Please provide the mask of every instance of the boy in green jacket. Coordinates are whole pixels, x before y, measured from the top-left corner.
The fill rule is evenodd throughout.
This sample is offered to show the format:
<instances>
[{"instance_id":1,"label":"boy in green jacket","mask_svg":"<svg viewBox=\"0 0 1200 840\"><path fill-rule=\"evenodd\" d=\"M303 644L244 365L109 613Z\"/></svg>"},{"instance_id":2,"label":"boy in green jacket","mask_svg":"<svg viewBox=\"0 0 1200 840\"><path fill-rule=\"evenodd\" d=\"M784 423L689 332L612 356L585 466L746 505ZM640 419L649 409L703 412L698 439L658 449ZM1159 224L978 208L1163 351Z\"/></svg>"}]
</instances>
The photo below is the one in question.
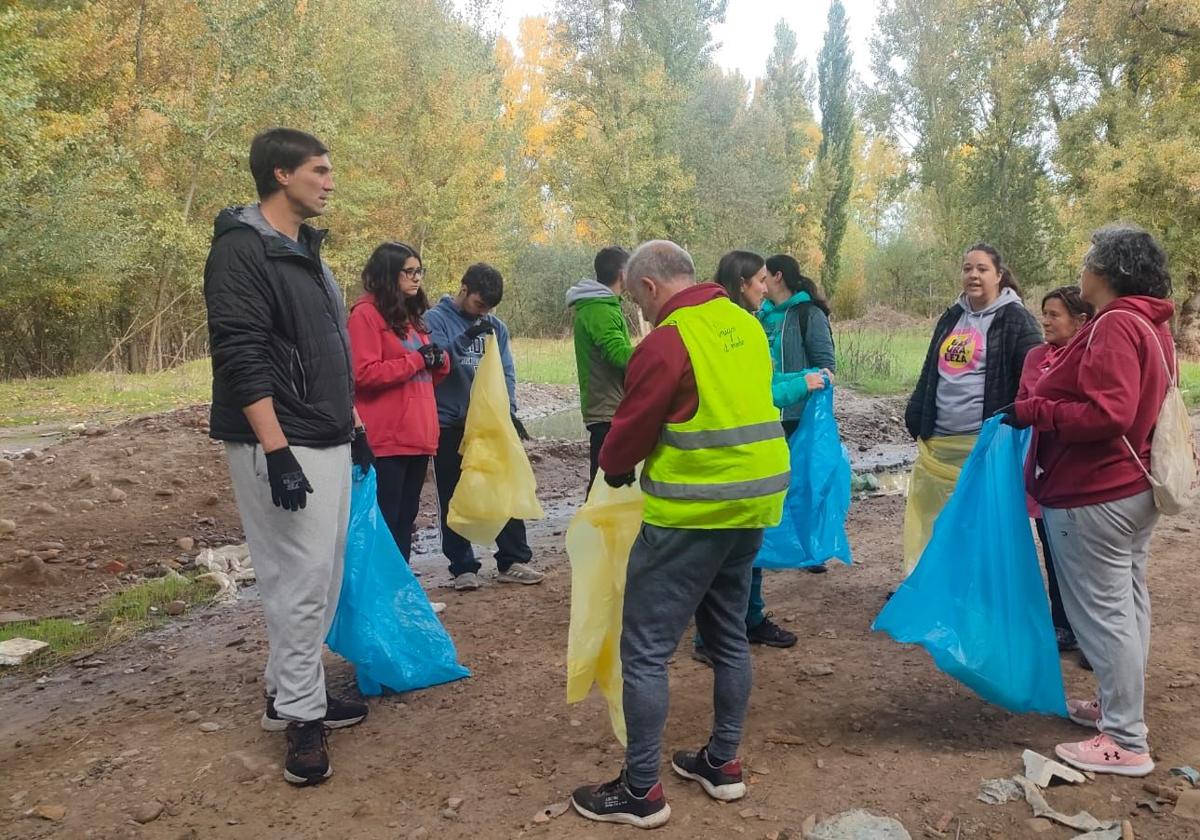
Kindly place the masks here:
<instances>
[{"instance_id":1,"label":"boy in green jacket","mask_svg":"<svg viewBox=\"0 0 1200 840\"><path fill-rule=\"evenodd\" d=\"M590 438L590 464L589 491L597 473L599 452L611 427L611 420L623 396L625 369L633 350L626 321L619 301L625 285L625 269L630 253L617 245L598 251L594 261L596 279L583 279L566 292L566 306L574 308L574 339L582 413Z\"/></svg>"}]
</instances>

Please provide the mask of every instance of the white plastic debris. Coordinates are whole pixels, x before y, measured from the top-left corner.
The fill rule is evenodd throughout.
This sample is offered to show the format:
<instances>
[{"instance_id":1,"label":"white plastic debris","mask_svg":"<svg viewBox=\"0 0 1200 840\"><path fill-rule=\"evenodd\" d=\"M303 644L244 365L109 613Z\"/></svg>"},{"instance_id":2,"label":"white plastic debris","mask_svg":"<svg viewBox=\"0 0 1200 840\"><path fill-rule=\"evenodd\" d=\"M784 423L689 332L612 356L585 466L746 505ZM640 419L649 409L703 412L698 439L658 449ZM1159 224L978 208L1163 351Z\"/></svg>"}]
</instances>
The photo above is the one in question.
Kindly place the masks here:
<instances>
[{"instance_id":1,"label":"white plastic debris","mask_svg":"<svg viewBox=\"0 0 1200 840\"><path fill-rule=\"evenodd\" d=\"M1022 755L1025 769L1024 776L1040 788L1047 788L1055 778L1074 784L1083 784L1088 780L1078 771L1058 762L1045 757L1027 748Z\"/></svg>"},{"instance_id":2,"label":"white plastic debris","mask_svg":"<svg viewBox=\"0 0 1200 840\"><path fill-rule=\"evenodd\" d=\"M1023 789L1011 778L998 778L984 781L977 799L982 802L992 805L1002 804L1024 798Z\"/></svg>"},{"instance_id":3,"label":"white plastic debris","mask_svg":"<svg viewBox=\"0 0 1200 840\"><path fill-rule=\"evenodd\" d=\"M238 598L238 584L254 582L255 574L247 544L240 544L211 549L204 549L197 555L196 562L197 567L209 570L200 577L209 578L218 584L219 590L215 600L220 603L234 603Z\"/></svg>"}]
</instances>

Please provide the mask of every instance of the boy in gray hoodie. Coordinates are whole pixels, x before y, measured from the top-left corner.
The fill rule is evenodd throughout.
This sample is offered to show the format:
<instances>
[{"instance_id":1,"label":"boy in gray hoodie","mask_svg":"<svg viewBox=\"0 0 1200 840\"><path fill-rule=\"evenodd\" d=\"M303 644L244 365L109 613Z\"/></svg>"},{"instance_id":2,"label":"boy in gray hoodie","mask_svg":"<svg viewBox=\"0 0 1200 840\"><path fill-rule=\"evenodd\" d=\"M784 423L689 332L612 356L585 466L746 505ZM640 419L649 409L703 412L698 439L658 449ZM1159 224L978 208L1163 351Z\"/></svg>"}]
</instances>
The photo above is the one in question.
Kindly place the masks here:
<instances>
[{"instance_id":1,"label":"boy in gray hoodie","mask_svg":"<svg viewBox=\"0 0 1200 840\"><path fill-rule=\"evenodd\" d=\"M474 377L485 348L485 335L493 335L498 344L508 389L514 425L523 440L529 437L516 415L515 372L506 324L489 313L500 303L503 293L503 279L499 271L485 262L468 267L456 296L445 295L425 317L432 341L450 353L451 372L435 389L440 429L438 449L434 459L434 469L439 505L443 552L450 562L450 570L456 591L475 591L480 585L478 575L481 565L476 559L470 542L447 526L446 517L462 471L461 447ZM528 585L541 583L545 576L528 565L532 556L523 520L511 519L497 537L496 559L500 582Z\"/></svg>"}]
</instances>

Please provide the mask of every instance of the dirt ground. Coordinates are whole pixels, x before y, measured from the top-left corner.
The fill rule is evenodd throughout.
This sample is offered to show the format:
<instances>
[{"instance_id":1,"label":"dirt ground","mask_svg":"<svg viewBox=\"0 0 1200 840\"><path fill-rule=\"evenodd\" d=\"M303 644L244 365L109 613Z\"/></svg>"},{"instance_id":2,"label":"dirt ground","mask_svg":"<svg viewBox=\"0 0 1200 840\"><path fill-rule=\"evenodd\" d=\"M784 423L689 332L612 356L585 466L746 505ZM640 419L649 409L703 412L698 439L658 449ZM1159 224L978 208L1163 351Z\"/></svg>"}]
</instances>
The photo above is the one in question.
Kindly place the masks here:
<instances>
[{"instance_id":1,"label":"dirt ground","mask_svg":"<svg viewBox=\"0 0 1200 840\"><path fill-rule=\"evenodd\" d=\"M267 638L253 589L233 607L198 609L147 635L47 671L22 670L0 677L0 837L41 838L472 838L633 836L634 829L592 825L569 812L541 825L533 818L577 785L613 777L622 761L598 696L573 708L564 703L570 575L562 537L586 479L586 448L581 443L537 442L530 449L548 519L530 525L536 565L548 572L542 587L501 587L485 559L490 584L477 593L453 593L426 511L413 562L432 598L448 603L443 617L472 678L430 690L371 700L371 715L362 725L330 735L334 777L315 789L293 789L280 779L283 738L258 729ZM902 498L881 497L855 502L849 525L856 563L821 576L795 572L767 573L766 596L775 619L801 635L792 650L754 649L755 687L743 750L751 784L748 798L731 806L713 803L695 786L664 776L674 816L660 837L796 836L805 818L859 807L895 817L916 837L1011 838L1034 836L1024 802L991 807L975 800L981 780L1018 773L1026 746L1047 754L1057 742L1087 735L1065 720L1011 714L986 704L935 669L925 653L869 631L871 621L898 580ZM220 446L206 438L206 410L199 407L71 436L0 476L0 518L16 521L16 534L0 537L0 610L33 616L82 615L104 595L141 576L188 562L176 539L190 536L198 547L242 541ZM1194 572L1199 511L1161 523L1153 545L1154 638L1146 701L1159 782L1173 765L1200 765L1200 627L1195 618L1200 582ZM1060 811L1088 810L1100 819L1132 819L1138 838L1200 838L1200 824L1136 806L1146 798L1141 781L1103 778L1080 788L1052 788L1047 797ZM667 750L704 744L710 715L711 674L680 649L672 669L672 710L664 744ZM841 421L852 453L903 449L896 402L846 398ZM331 654L326 659L334 691L353 692L353 670ZM1092 679L1067 656L1063 669L1073 693L1088 692ZM1054 826L1039 836L1065 839L1075 832ZM116 575L104 569L115 559L127 568ZM451 796L464 800L456 811L444 810ZM27 813L40 806L52 817L53 821ZM126 498L108 502L111 487Z\"/></svg>"}]
</instances>

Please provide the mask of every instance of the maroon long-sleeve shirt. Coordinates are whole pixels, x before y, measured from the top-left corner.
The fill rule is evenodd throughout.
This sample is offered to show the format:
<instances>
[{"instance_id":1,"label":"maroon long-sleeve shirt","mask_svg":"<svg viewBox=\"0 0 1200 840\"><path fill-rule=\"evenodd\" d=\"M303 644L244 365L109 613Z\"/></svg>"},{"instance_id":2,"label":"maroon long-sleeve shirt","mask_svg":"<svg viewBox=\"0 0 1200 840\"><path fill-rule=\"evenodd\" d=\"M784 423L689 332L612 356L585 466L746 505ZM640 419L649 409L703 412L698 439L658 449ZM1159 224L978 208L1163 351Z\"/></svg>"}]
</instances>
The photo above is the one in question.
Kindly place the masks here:
<instances>
[{"instance_id":1,"label":"maroon long-sleeve shirt","mask_svg":"<svg viewBox=\"0 0 1200 840\"><path fill-rule=\"evenodd\" d=\"M657 447L664 424L685 422L694 416L700 404L695 376L686 348L677 328L672 325L658 326L671 314L681 308L699 305L727 295L721 287L713 283L701 283L681 291L668 300L659 313L655 327L636 348L627 365L624 396L612 420L612 426L599 455L600 466L606 474L617 475L630 472Z\"/></svg>"},{"instance_id":2,"label":"maroon long-sleeve shirt","mask_svg":"<svg viewBox=\"0 0 1200 840\"><path fill-rule=\"evenodd\" d=\"M1175 368L1174 346L1168 323L1173 312L1172 301L1140 296L1120 297L1080 330L1067 346L1057 352L1053 363L1015 404L1017 419L1034 427L1033 459L1027 468L1027 490L1042 506L1067 509L1128 498L1151 488L1142 469L1122 439L1125 435L1147 469L1154 429L1169 382L1167 367ZM1164 368L1159 342L1168 364Z\"/></svg>"}]
</instances>

